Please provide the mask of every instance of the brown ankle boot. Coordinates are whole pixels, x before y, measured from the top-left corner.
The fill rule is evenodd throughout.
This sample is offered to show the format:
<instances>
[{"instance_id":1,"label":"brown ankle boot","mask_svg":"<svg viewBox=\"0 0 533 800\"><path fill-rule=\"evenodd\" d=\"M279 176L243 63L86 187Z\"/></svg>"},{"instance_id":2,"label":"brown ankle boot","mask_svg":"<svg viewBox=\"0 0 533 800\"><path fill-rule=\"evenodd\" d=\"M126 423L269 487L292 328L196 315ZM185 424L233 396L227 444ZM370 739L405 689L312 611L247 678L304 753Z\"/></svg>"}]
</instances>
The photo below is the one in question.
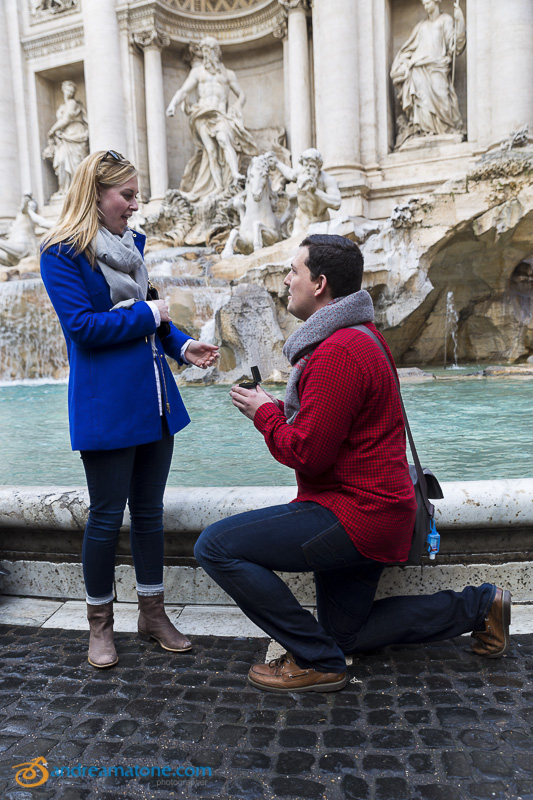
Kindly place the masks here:
<instances>
[{"instance_id":1,"label":"brown ankle boot","mask_svg":"<svg viewBox=\"0 0 533 800\"><path fill-rule=\"evenodd\" d=\"M184 652L190 650L192 645L188 638L175 628L166 614L164 608L164 597L163 592L155 595L138 595L139 612L138 629L139 635L143 640L147 641L151 638L156 640L164 649L175 652Z\"/></svg>"},{"instance_id":2,"label":"brown ankle boot","mask_svg":"<svg viewBox=\"0 0 533 800\"><path fill-rule=\"evenodd\" d=\"M90 631L88 661L93 667L100 668L110 667L114 665L118 662L118 658L113 640L113 601L107 603L98 605L93 605L87 604L87 616L90 626Z\"/></svg>"}]
</instances>

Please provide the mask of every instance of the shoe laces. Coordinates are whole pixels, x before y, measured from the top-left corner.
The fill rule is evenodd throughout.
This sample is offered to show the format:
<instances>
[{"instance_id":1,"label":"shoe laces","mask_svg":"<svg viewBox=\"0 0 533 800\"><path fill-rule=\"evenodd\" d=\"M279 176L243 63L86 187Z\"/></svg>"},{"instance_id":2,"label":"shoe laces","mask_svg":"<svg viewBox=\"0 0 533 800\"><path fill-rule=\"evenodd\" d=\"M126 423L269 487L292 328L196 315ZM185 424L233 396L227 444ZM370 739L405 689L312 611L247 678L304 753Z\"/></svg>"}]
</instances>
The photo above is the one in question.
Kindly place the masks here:
<instances>
[{"instance_id":1,"label":"shoe laces","mask_svg":"<svg viewBox=\"0 0 533 800\"><path fill-rule=\"evenodd\" d=\"M277 675L277 670L282 668L285 663L289 663L291 660L289 653L285 652L280 656L268 662L268 666L276 670Z\"/></svg>"}]
</instances>

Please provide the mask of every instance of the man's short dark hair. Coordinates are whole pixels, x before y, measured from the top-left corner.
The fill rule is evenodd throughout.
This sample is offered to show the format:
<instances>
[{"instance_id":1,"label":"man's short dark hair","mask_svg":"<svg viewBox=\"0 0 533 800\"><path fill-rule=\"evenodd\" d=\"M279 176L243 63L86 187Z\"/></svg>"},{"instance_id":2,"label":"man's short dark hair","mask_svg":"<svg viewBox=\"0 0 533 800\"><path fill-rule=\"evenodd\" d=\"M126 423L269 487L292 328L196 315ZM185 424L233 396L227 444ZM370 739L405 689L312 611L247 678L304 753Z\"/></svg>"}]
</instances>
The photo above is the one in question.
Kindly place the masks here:
<instances>
[{"instance_id":1,"label":"man's short dark hair","mask_svg":"<svg viewBox=\"0 0 533 800\"><path fill-rule=\"evenodd\" d=\"M309 254L305 262L310 271L313 280L322 274L326 277L333 298L346 296L360 290L362 281L364 262L363 256L358 246L352 241L342 236L336 235L314 234L306 237L299 246L308 248Z\"/></svg>"}]
</instances>

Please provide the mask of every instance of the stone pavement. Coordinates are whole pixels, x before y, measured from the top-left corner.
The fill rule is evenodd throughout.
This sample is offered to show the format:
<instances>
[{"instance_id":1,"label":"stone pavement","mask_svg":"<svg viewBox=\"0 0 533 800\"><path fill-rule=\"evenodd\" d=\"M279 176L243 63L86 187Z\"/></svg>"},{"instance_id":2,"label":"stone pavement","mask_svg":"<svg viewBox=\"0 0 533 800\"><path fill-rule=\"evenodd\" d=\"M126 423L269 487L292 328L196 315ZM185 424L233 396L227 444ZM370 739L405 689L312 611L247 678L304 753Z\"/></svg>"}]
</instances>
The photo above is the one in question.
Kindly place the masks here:
<instances>
[{"instance_id":1,"label":"stone pavement","mask_svg":"<svg viewBox=\"0 0 533 800\"><path fill-rule=\"evenodd\" d=\"M249 637L197 636L191 654L170 654L128 632L116 633L120 664L109 670L95 671L86 661L87 635L84 631L2 624L0 628L0 797L4 800L88 800L198 798L213 800L280 798L342 800L528 800L533 797L533 634L516 635L510 653L500 660L484 660L471 653L467 636L434 645L397 647L356 658L349 668L351 683L338 693L279 695L257 691L245 683L249 665L265 657L269 640ZM65 772L31 788L45 776L40 768L20 766L40 757L46 759L48 773L61 767Z\"/></svg>"}]
</instances>

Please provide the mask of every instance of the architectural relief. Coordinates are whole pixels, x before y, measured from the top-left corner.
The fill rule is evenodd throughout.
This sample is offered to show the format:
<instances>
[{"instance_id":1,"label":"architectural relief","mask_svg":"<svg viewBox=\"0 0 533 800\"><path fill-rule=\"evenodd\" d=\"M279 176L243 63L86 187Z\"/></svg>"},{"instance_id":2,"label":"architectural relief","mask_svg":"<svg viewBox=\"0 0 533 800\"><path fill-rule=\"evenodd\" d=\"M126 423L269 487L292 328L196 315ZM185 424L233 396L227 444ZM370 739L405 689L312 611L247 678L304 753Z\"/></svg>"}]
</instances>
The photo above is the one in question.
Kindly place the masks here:
<instances>
[{"instance_id":1,"label":"architectural relief","mask_svg":"<svg viewBox=\"0 0 533 800\"><path fill-rule=\"evenodd\" d=\"M56 113L57 119L48 132L48 143L42 154L43 159L50 159L58 180L58 189L52 197L57 198L65 195L70 185L74 173L78 165L89 152L89 133L87 116L85 108L75 99L76 89L76 83L67 80L62 83L61 87L64 97L64 103L59 106Z\"/></svg>"},{"instance_id":2,"label":"architectural relief","mask_svg":"<svg viewBox=\"0 0 533 800\"><path fill-rule=\"evenodd\" d=\"M390 75L397 92L402 111L397 120L397 131L396 148L400 147L409 137L465 133L454 86L455 60L465 49L466 39L465 19L459 5L459 0L454 0L454 17L440 11L440 0L421 0L428 18L418 23L394 59Z\"/></svg>"},{"instance_id":3,"label":"architectural relief","mask_svg":"<svg viewBox=\"0 0 533 800\"><path fill-rule=\"evenodd\" d=\"M224 66L221 59L221 51L217 40L211 37L204 37L197 48L193 49L193 66L183 85L174 95L167 109L167 116L174 116L177 105L182 103L182 109L189 118L192 135L198 149L186 168L180 189L189 194L189 199L194 200L213 193L221 193L233 183L245 179L239 169L239 153L254 155L258 152L255 143L243 124L242 111L245 100L245 95L237 80L235 73ZM236 95L237 101L230 103L230 89Z\"/></svg>"},{"instance_id":4,"label":"architectural relief","mask_svg":"<svg viewBox=\"0 0 533 800\"><path fill-rule=\"evenodd\" d=\"M155 29L133 33L131 39L132 44L136 46L141 50L148 47L156 47L161 49L169 46L170 42L169 37Z\"/></svg>"},{"instance_id":5,"label":"architectural relief","mask_svg":"<svg viewBox=\"0 0 533 800\"><path fill-rule=\"evenodd\" d=\"M299 160L299 167L292 169L272 155L271 162L281 173L287 181L296 183L296 189L297 209L293 227L292 235L304 234L312 223L330 220L329 209L338 210L341 205L341 194L335 179L322 169L323 160L321 154L314 148L309 148L302 153Z\"/></svg>"},{"instance_id":6,"label":"architectural relief","mask_svg":"<svg viewBox=\"0 0 533 800\"><path fill-rule=\"evenodd\" d=\"M31 8L33 14L39 16L47 12L54 14L70 10L78 9L80 4L80 0L33 0Z\"/></svg>"},{"instance_id":7,"label":"architectural relief","mask_svg":"<svg viewBox=\"0 0 533 800\"><path fill-rule=\"evenodd\" d=\"M261 0L166 0L167 4L177 9L194 13L227 13L232 12L245 11L256 5L260 4Z\"/></svg>"},{"instance_id":8,"label":"architectural relief","mask_svg":"<svg viewBox=\"0 0 533 800\"><path fill-rule=\"evenodd\" d=\"M308 8L309 4L308 0L278 0L279 4L283 6L286 10L290 10L299 7L297 6L301 6L304 8Z\"/></svg>"}]
</instances>

